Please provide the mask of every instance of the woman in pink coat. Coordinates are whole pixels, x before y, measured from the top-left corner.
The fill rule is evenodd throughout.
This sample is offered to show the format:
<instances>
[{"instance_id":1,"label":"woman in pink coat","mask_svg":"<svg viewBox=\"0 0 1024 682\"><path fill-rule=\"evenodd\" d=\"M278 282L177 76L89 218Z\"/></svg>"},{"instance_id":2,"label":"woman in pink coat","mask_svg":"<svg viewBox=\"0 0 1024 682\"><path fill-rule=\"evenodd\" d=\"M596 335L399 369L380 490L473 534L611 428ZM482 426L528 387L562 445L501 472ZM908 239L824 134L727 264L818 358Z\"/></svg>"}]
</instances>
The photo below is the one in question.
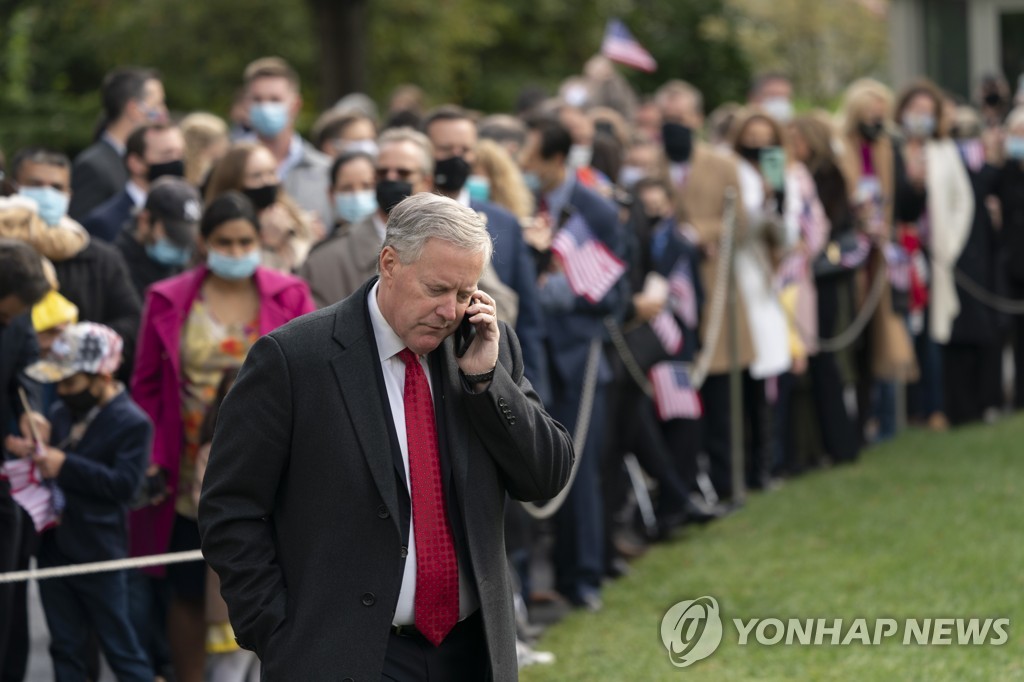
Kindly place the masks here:
<instances>
[{"instance_id":1,"label":"woman in pink coat","mask_svg":"<svg viewBox=\"0 0 1024 682\"><path fill-rule=\"evenodd\" d=\"M200 223L200 251L206 254L206 263L153 286L147 293L132 385L132 396L155 423L151 473L158 471L166 477L168 493L164 500L135 512L131 519L131 553L137 556L198 549L200 545L192 487L200 441L199 429L225 370L239 368L254 340L296 317L316 310L307 286L301 279L260 267L260 240L257 216L250 201L238 192L228 192L209 204ZM206 631L204 613L205 563L194 562L168 565L166 575L171 597L167 623L172 659L178 681L202 680Z\"/></svg>"}]
</instances>

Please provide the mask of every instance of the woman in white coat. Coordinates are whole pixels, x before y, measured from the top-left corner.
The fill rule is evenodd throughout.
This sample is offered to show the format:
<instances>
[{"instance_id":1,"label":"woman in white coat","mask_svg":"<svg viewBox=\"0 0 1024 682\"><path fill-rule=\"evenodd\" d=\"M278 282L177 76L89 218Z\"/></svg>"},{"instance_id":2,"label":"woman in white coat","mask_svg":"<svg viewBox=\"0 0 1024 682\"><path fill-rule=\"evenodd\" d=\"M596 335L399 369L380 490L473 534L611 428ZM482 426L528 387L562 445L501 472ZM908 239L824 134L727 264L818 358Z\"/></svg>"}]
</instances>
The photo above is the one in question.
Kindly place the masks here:
<instances>
[{"instance_id":1,"label":"woman in white coat","mask_svg":"<svg viewBox=\"0 0 1024 682\"><path fill-rule=\"evenodd\" d=\"M898 100L897 117L905 137L903 149L907 182L900 190L907 200L897 203L904 207L897 216L897 237L909 251L913 265L909 324L920 369L920 381L910 387L908 398L908 411L911 417L926 421L931 429L944 430L947 426L944 404L941 347L949 341L953 322L960 310L954 275L955 265L969 237L974 211L974 198L970 181L956 145L949 137L941 92L929 82L919 82L905 89Z\"/></svg>"}]
</instances>

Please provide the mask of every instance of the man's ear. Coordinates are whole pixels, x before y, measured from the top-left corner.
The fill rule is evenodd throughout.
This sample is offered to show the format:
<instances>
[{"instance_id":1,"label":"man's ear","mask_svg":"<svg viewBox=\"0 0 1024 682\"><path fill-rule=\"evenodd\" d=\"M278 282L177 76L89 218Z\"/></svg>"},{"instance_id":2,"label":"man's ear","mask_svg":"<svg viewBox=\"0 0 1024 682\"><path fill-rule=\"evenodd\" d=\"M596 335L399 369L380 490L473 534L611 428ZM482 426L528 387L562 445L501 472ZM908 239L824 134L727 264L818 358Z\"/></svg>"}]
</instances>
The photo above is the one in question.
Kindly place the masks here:
<instances>
[{"instance_id":1,"label":"man's ear","mask_svg":"<svg viewBox=\"0 0 1024 682\"><path fill-rule=\"evenodd\" d=\"M378 265L380 272L381 279L386 282L390 283L393 279L395 275L395 269L400 263L396 252L392 246L385 246L380 253Z\"/></svg>"}]
</instances>

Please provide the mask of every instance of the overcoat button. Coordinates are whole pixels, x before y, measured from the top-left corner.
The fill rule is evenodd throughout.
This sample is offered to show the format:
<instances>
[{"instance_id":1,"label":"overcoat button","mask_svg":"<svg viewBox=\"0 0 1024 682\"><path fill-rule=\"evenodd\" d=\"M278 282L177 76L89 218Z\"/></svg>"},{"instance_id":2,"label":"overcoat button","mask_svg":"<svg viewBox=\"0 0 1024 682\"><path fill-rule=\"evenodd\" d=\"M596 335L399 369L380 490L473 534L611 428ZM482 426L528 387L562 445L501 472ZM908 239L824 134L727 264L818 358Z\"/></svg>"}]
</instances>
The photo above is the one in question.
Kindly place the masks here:
<instances>
[{"instance_id":1,"label":"overcoat button","mask_svg":"<svg viewBox=\"0 0 1024 682\"><path fill-rule=\"evenodd\" d=\"M369 607L374 605L376 600L374 593L365 593L362 597L361 601L363 605Z\"/></svg>"}]
</instances>

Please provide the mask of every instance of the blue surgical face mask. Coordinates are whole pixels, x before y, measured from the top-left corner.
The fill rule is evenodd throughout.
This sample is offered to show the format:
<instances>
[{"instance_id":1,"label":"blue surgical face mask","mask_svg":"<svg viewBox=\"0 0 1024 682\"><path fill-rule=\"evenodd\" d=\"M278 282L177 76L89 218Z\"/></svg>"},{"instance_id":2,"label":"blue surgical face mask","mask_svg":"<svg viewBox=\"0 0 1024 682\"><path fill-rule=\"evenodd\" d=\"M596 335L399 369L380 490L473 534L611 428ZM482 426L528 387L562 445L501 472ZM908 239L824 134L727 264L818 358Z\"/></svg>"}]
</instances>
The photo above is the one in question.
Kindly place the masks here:
<instances>
[{"instance_id":1,"label":"blue surgical face mask","mask_svg":"<svg viewBox=\"0 0 1024 682\"><path fill-rule=\"evenodd\" d=\"M251 104L249 111L249 121L253 129L261 136L265 138L274 138L287 126L289 118L288 104L283 102L263 102Z\"/></svg>"},{"instance_id":2,"label":"blue surgical face mask","mask_svg":"<svg viewBox=\"0 0 1024 682\"><path fill-rule=\"evenodd\" d=\"M24 187L19 190L19 195L29 198L35 201L38 207L38 213L41 219L50 227L57 226L62 218L66 215L69 202L69 198L67 194L51 187Z\"/></svg>"},{"instance_id":3,"label":"blue surgical face mask","mask_svg":"<svg viewBox=\"0 0 1024 682\"><path fill-rule=\"evenodd\" d=\"M471 200L484 202L489 201L490 195L490 185L487 177L479 175L470 175L467 179L465 186L469 194Z\"/></svg>"},{"instance_id":4,"label":"blue surgical face mask","mask_svg":"<svg viewBox=\"0 0 1024 682\"><path fill-rule=\"evenodd\" d=\"M1008 136L1005 143L1007 156L1012 159L1019 161L1024 161L1024 136Z\"/></svg>"},{"instance_id":5,"label":"blue surgical face mask","mask_svg":"<svg viewBox=\"0 0 1024 682\"><path fill-rule=\"evenodd\" d=\"M929 114L916 114L906 113L902 120L904 130L908 136L915 138L926 138L931 137L936 128L935 117Z\"/></svg>"},{"instance_id":6,"label":"blue surgical face mask","mask_svg":"<svg viewBox=\"0 0 1024 682\"><path fill-rule=\"evenodd\" d=\"M334 207L337 216L350 223L355 223L374 213L378 207L375 189L350 192L340 192L334 195Z\"/></svg>"},{"instance_id":7,"label":"blue surgical face mask","mask_svg":"<svg viewBox=\"0 0 1024 682\"><path fill-rule=\"evenodd\" d=\"M523 179L528 189L535 194L540 192L542 188L542 184L538 174L531 172L525 172L523 175Z\"/></svg>"},{"instance_id":8,"label":"blue surgical face mask","mask_svg":"<svg viewBox=\"0 0 1024 682\"><path fill-rule=\"evenodd\" d=\"M226 280L239 280L251 277L260 263L261 252L257 247L242 256L236 257L229 256L211 248L207 258L207 265L214 274Z\"/></svg>"},{"instance_id":9,"label":"blue surgical face mask","mask_svg":"<svg viewBox=\"0 0 1024 682\"><path fill-rule=\"evenodd\" d=\"M186 265L191 257L191 250L174 245L165 237L152 244L147 244L145 248L147 254L149 258L158 263L167 266L178 267Z\"/></svg>"}]
</instances>

